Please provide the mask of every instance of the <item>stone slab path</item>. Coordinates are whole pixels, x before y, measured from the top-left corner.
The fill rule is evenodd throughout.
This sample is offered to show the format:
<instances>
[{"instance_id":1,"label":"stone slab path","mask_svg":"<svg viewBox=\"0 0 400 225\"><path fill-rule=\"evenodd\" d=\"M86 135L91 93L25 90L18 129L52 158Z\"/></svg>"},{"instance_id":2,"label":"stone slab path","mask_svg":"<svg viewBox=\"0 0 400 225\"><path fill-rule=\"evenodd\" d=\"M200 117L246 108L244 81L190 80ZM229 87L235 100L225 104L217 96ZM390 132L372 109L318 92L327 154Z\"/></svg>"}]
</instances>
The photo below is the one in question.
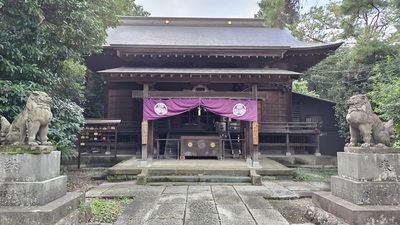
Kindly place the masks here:
<instances>
[{"instance_id":1,"label":"stone slab path","mask_svg":"<svg viewBox=\"0 0 400 225\"><path fill-rule=\"evenodd\" d=\"M171 185L165 186L144 186L136 185L135 182L107 183L101 185L85 193L87 198L104 197L133 197L133 201L126 209L115 224L120 225L196 225L194 224L203 225L254 225L289 225L289 223L278 211L274 209L266 199L294 199L302 197L309 197L313 191L329 191L329 183L313 182L271 181L263 181L263 186L239 185L203 184L183 185L175 186Z\"/></svg>"}]
</instances>

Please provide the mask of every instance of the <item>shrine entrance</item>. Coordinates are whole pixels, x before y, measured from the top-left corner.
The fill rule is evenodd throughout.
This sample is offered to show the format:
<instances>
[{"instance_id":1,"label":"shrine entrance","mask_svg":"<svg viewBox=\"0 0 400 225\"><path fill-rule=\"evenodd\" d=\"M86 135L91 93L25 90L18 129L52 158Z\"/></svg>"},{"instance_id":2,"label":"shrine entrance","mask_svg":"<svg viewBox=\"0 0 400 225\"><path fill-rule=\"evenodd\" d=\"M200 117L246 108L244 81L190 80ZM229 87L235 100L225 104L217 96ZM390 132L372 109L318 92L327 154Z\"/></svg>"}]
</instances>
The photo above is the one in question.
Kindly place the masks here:
<instances>
[{"instance_id":1,"label":"shrine entrance","mask_svg":"<svg viewBox=\"0 0 400 225\"><path fill-rule=\"evenodd\" d=\"M247 153L246 148L246 123L257 121L257 104L255 100L244 99L240 100L224 99L204 99L200 98L196 99L172 99L144 99L143 120L151 123L153 127L154 145L154 150L155 158L198 159L245 158Z\"/></svg>"}]
</instances>

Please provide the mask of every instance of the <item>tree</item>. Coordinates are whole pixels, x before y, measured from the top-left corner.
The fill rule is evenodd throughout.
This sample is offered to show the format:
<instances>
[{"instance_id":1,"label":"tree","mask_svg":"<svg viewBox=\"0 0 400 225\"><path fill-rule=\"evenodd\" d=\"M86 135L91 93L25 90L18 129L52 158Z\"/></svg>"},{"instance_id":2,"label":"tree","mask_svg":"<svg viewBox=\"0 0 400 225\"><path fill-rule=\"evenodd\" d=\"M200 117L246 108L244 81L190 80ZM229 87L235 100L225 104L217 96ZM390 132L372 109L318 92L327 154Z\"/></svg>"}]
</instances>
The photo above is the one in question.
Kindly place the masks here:
<instances>
[{"instance_id":1,"label":"tree","mask_svg":"<svg viewBox=\"0 0 400 225\"><path fill-rule=\"evenodd\" d=\"M310 11L301 15L297 23L291 24L288 28L293 31L294 35L303 40L322 42L326 42L340 40L344 40L347 42L354 42L361 41L365 42L372 39L385 40L394 42L398 42L400 39L398 27L400 18L399 10L400 6L395 0L391 1L385 0L371 1L367 0L344 0L340 1L335 1L330 3L325 6L316 7L312 7Z\"/></svg>"},{"instance_id":2,"label":"tree","mask_svg":"<svg viewBox=\"0 0 400 225\"><path fill-rule=\"evenodd\" d=\"M355 45L351 47L343 47L338 50L337 53L331 56L305 73L303 79L309 82L309 89L313 90L323 98L329 99L336 102L335 111L337 122L342 137L348 138L348 126L345 118L347 113L347 101L351 95L362 93L369 93L374 87L370 80L372 70L377 63L384 62L388 56L394 56L398 54L397 49L390 44L379 40L373 40L366 42L359 42Z\"/></svg>"},{"instance_id":3,"label":"tree","mask_svg":"<svg viewBox=\"0 0 400 225\"><path fill-rule=\"evenodd\" d=\"M254 17L260 18L264 18L266 27L278 27L282 28L297 22L299 15L300 4L300 0L263 0L258 3L260 9Z\"/></svg>"},{"instance_id":4,"label":"tree","mask_svg":"<svg viewBox=\"0 0 400 225\"><path fill-rule=\"evenodd\" d=\"M300 81L295 80L292 84L292 91L295 92L311 96L318 97L320 96L316 93L316 92L312 90L310 91L308 87L308 82L305 80Z\"/></svg>"},{"instance_id":5,"label":"tree","mask_svg":"<svg viewBox=\"0 0 400 225\"><path fill-rule=\"evenodd\" d=\"M106 29L119 24L118 15L132 13L133 8L137 7L132 0L100 0L96 1L84 0L32 0L28 1L18 0L0 0L0 110L0 114L11 120L20 112L29 94L33 90L46 91L53 99L53 113L55 118L49 132L51 138L57 142L58 149L64 149L65 156L72 152L74 142L83 120L81 104L85 103L84 88L85 77L87 70L80 56L101 51L106 35Z\"/></svg>"},{"instance_id":6,"label":"tree","mask_svg":"<svg viewBox=\"0 0 400 225\"><path fill-rule=\"evenodd\" d=\"M377 105L382 117L387 117L387 112L394 117L396 111L399 115L399 110L391 110L394 105L387 101L393 95L387 96L385 89L389 87L396 90L396 83L390 85L386 83L380 84L381 80L374 75L376 82L372 82L373 68L382 68L375 65L386 65L386 58L395 56L399 50L397 44L400 40L399 32L400 8L400 0L347 0L333 1L324 6L313 6L309 12L301 13L293 20L285 20L284 24L281 17L277 16L282 9L285 0L273 1L282 4L276 9L267 4L260 4L259 16L266 18L266 22L275 19L275 24L280 24L284 27L289 28L294 36L301 40L311 42L320 42L345 41L344 45L338 50L336 54L329 57L316 66L307 71L303 79L308 82L309 90L314 91L322 97L336 102L335 110L338 126L343 137L348 137L346 120L347 106L346 101L351 95L359 93L374 93L371 97L372 101ZM391 78L396 74L384 73ZM376 93L382 91L381 95Z\"/></svg>"},{"instance_id":7,"label":"tree","mask_svg":"<svg viewBox=\"0 0 400 225\"><path fill-rule=\"evenodd\" d=\"M397 56L393 57L388 56L386 61L381 62L376 64L372 71L372 76L369 78L372 83L372 90L368 93L371 99L375 106L375 111L382 118L386 121L393 119L394 121L395 133L398 134L400 133L400 100L400 69L399 65L400 61L400 55L398 54ZM398 147L400 147L400 138L398 135L396 141Z\"/></svg>"}]
</instances>

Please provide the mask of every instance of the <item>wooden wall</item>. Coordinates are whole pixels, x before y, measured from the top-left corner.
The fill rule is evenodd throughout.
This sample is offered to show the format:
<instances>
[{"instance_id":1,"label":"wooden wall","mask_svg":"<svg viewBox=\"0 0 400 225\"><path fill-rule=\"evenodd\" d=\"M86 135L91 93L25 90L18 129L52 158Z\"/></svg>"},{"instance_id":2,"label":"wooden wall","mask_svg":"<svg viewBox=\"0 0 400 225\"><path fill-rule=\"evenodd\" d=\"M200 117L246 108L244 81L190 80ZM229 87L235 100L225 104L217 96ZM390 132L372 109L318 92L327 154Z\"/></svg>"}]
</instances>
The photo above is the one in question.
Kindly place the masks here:
<instances>
[{"instance_id":1,"label":"wooden wall","mask_svg":"<svg viewBox=\"0 0 400 225\"><path fill-rule=\"evenodd\" d=\"M108 98L107 110L106 108L107 115L105 115L109 118L119 118L124 121L131 121L135 120L134 118L138 116L137 113L142 111L142 108L139 109L135 108L142 105L140 104L134 104L134 100L132 98L132 91L129 89L109 89L108 91L108 95L107 100Z\"/></svg>"},{"instance_id":2,"label":"wooden wall","mask_svg":"<svg viewBox=\"0 0 400 225\"><path fill-rule=\"evenodd\" d=\"M290 97L291 92L283 91L268 91L268 98L264 101L259 102L259 110L261 110L262 111L258 114L262 116L259 119L259 121L264 122L290 122L291 118L289 117L291 108Z\"/></svg>"}]
</instances>

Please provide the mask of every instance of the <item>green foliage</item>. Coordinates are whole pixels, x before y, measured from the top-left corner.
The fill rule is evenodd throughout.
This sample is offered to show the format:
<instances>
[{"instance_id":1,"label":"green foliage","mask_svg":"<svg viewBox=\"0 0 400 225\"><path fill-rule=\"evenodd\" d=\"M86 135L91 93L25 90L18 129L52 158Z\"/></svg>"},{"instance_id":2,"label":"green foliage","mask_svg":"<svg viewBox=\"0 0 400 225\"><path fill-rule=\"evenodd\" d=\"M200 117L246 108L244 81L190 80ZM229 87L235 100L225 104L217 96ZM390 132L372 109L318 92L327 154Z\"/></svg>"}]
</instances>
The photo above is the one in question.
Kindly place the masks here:
<instances>
[{"instance_id":1,"label":"green foliage","mask_svg":"<svg viewBox=\"0 0 400 225\"><path fill-rule=\"evenodd\" d=\"M296 169L297 176L296 174L295 180L302 181L311 181L326 182L330 182L331 180L331 176L334 176L338 174L337 169L335 168L312 169L305 168L298 168L300 169Z\"/></svg>"},{"instance_id":2,"label":"green foliage","mask_svg":"<svg viewBox=\"0 0 400 225\"><path fill-rule=\"evenodd\" d=\"M98 199L91 200L91 207L93 216L91 220L91 222L110 223L114 223L117 219L122 213L125 208L131 203L132 199L127 198L107 199L102 199L96 198Z\"/></svg>"},{"instance_id":3,"label":"green foliage","mask_svg":"<svg viewBox=\"0 0 400 225\"><path fill-rule=\"evenodd\" d=\"M38 84L31 81L20 81L0 80L0 115L5 116L11 123L11 119L14 119L22 110L25 107L26 101L33 90L39 90L39 91L44 89L44 87Z\"/></svg>"},{"instance_id":4,"label":"green foliage","mask_svg":"<svg viewBox=\"0 0 400 225\"><path fill-rule=\"evenodd\" d=\"M343 138L349 138L347 121L345 119L348 107L346 102L352 95L362 93L366 94L372 90L372 83L368 80L371 75L371 71L375 64L385 59L387 55L394 55L397 49L385 42L376 40L372 40L367 42L360 42L350 48L345 46L339 49L335 55L330 56L325 60L307 72L303 78L309 82L309 88L317 93L323 98L331 100L337 103L335 107L335 114L337 121L337 125Z\"/></svg>"},{"instance_id":5,"label":"green foliage","mask_svg":"<svg viewBox=\"0 0 400 225\"><path fill-rule=\"evenodd\" d=\"M62 151L64 157L71 157L74 150L74 143L83 121L81 105L85 104L85 78L87 70L81 57L87 54L91 54L101 51L106 38L106 29L117 26L119 22L118 15L149 15L141 6L135 4L133 0L100 0L96 1L84 0L32 0L28 1L18 0L0 0L0 114L4 116L11 121L25 106L26 101L31 91L36 90L47 92L53 99L53 119L49 133L50 140L55 141L57 149ZM90 96L91 103L95 102L94 95L101 96L102 94L95 93ZM89 104L84 108L92 108Z\"/></svg>"},{"instance_id":6,"label":"green foliage","mask_svg":"<svg viewBox=\"0 0 400 225\"><path fill-rule=\"evenodd\" d=\"M372 39L376 39L399 40L399 31L393 26L398 24L400 20L400 9L398 5L396 5L394 1L382 0L367 1L365 0L342 0L340 9L341 15L341 22L344 29L344 37L351 37L360 40L366 41Z\"/></svg>"},{"instance_id":7,"label":"green foliage","mask_svg":"<svg viewBox=\"0 0 400 225\"><path fill-rule=\"evenodd\" d=\"M363 0L342 0L330 1L326 6L317 6L311 7L309 11L304 13L300 12L301 4L299 0L276 0L270 1L264 0L259 3L260 9L256 17L264 18L266 26L281 27L285 27L291 30L293 35L302 40L314 42L329 42L338 40L342 40L350 42L360 41L367 41L372 39L385 40L397 43L400 39L399 27L400 17L400 0L394 0L390 1L384 0L369 1Z\"/></svg>"},{"instance_id":8,"label":"green foliage","mask_svg":"<svg viewBox=\"0 0 400 225\"><path fill-rule=\"evenodd\" d=\"M372 72L372 76L370 77L370 81L372 81L372 89L369 93L370 98L376 107L374 110L385 121L392 119L394 120L394 126L397 137L396 141L398 146L400 143L400 136L399 138L400 130L400 100L400 55L393 58L388 55L387 60L376 64Z\"/></svg>"},{"instance_id":9,"label":"green foliage","mask_svg":"<svg viewBox=\"0 0 400 225\"><path fill-rule=\"evenodd\" d=\"M319 96L316 92L312 90L310 91L308 88L308 82L305 80L300 81L294 80L292 84L292 91L303 94L316 97L320 97Z\"/></svg>"},{"instance_id":10,"label":"green foliage","mask_svg":"<svg viewBox=\"0 0 400 225\"><path fill-rule=\"evenodd\" d=\"M290 24L297 22L299 16L300 2L299 0L263 0L258 3L260 7L259 12L254 16L260 18L264 18L265 22L265 26L270 27L279 27L281 28L286 27Z\"/></svg>"},{"instance_id":11,"label":"green foliage","mask_svg":"<svg viewBox=\"0 0 400 225\"><path fill-rule=\"evenodd\" d=\"M75 103L69 100L64 100L60 98L53 98L52 110L54 114L52 122L48 132L49 139L55 141L56 145L56 149L62 152L62 158L68 159L75 156L75 143L77 140L77 136L81 130L84 119L82 112L83 112L83 109Z\"/></svg>"},{"instance_id":12,"label":"green foliage","mask_svg":"<svg viewBox=\"0 0 400 225\"><path fill-rule=\"evenodd\" d=\"M86 89L85 90L86 101L84 105L84 111L85 117L92 118L99 118L103 117L104 107L104 80L99 76L92 73L89 73L87 77Z\"/></svg>"},{"instance_id":13,"label":"green foliage","mask_svg":"<svg viewBox=\"0 0 400 225\"><path fill-rule=\"evenodd\" d=\"M340 37L341 32L342 34L341 24L340 20L336 19L340 17L340 6L334 2L333 2L326 6L311 7L309 11L305 13L300 15L298 22L294 23L288 25L289 30L291 30L292 34L300 40L304 41L313 42L330 42L337 41Z\"/></svg>"}]
</instances>

